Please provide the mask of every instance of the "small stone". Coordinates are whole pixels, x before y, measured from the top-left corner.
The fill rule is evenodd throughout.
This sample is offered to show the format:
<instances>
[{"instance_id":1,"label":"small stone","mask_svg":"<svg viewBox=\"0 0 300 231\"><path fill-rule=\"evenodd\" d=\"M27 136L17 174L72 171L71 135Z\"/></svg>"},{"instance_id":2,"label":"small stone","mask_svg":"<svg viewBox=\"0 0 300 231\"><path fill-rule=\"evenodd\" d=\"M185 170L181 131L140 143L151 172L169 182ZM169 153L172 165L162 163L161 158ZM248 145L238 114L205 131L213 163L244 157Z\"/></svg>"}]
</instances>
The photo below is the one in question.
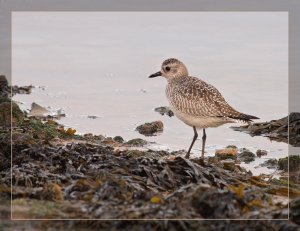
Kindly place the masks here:
<instances>
[{"instance_id":1,"label":"small stone","mask_svg":"<svg viewBox=\"0 0 300 231\"><path fill-rule=\"evenodd\" d=\"M236 159L237 151L237 149L230 148L226 148L224 149L220 149L216 150L215 155L217 157L222 160L230 158L231 159Z\"/></svg>"},{"instance_id":2,"label":"small stone","mask_svg":"<svg viewBox=\"0 0 300 231\"><path fill-rule=\"evenodd\" d=\"M163 130L163 123L160 121L153 121L155 122L146 123L137 127L136 129L139 133L144 135L147 136L152 136L159 132L162 132Z\"/></svg>"},{"instance_id":3,"label":"small stone","mask_svg":"<svg viewBox=\"0 0 300 231\"><path fill-rule=\"evenodd\" d=\"M137 150L128 150L123 153L127 156L128 156L136 158L142 156L146 155L145 154L145 152Z\"/></svg>"},{"instance_id":4,"label":"small stone","mask_svg":"<svg viewBox=\"0 0 300 231\"><path fill-rule=\"evenodd\" d=\"M264 162L265 163L260 164L261 167L267 167L269 169L276 169L278 167L278 163L277 159L273 158L275 159L269 159Z\"/></svg>"},{"instance_id":5,"label":"small stone","mask_svg":"<svg viewBox=\"0 0 300 231\"><path fill-rule=\"evenodd\" d=\"M256 155L259 157L264 156L268 154L269 153L265 150L258 149L256 152Z\"/></svg>"},{"instance_id":6,"label":"small stone","mask_svg":"<svg viewBox=\"0 0 300 231\"><path fill-rule=\"evenodd\" d=\"M128 141L129 142L126 142L127 145L132 146L140 146L138 147L146 145L147 143L148 142L142 139L138 138L137 139L133 139Z\"/></svg>"},{"instance_id":7,"label":"small stone","mask_svg":"<svg viewBox=\"0 0 300 231\"><path fill-rule=\"evenodd\" d=\"M245 149L240 153L238 155L238 159L243 162L248 163L249 163L255 160L255 154L246 149Z\"/></svg>"},{"instance_id":8,"label":"small stone","mask_svg":"<svg viewBox=\"0 0 300 231\"><path fill-rule=\"evenodd\" d=\"M281 170L293 172L300 171L300 156L298 155L290 155L289 157L281 158L278 161L279 169Z\"/></svg>"},{"instance_id":9,"label":"small stone","mask_svg":"<svg viewBox=\"0 0 300 231\"><path fill-rule=\"evenodd\" d=\"M95 119L100 118L98 116L94 115L88 115L87 118L91 119Z\"/></svg>"},{"instance_id":10,"label":"small stone","mask_svg":"<svg viewBox=\"0 0 300 231\"><path fill-rule=\"evenodd\" d=\"M112 139L117 142L122 143L124 142L124 139L120 136L116 136Z\"/></svg>"}]
</instances>

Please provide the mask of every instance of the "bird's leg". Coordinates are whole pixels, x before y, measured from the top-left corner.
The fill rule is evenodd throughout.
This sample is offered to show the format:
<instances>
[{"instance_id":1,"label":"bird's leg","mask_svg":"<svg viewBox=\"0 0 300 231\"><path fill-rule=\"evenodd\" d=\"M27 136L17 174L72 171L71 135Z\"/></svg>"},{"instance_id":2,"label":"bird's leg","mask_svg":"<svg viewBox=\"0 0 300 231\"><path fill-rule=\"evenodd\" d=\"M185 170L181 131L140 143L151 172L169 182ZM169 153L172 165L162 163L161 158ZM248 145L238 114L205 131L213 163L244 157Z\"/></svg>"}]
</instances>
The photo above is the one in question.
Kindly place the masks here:
<instances>
[{"instance_id":1,"label":"bird's leg","mask_svg":"<svg viewBox=\"0 0 300 231\"><path fill-rule=\"evenodd\" d=\"M205 146L206 138L206 134L205 129L203 129L202 144L202 159L204 159L204 154Z\"/></svg>"},{"instance_id":2,"label":"bird's leg","mask_svg":"<svg viewBox=\"0 0 300 231\"><path fill-rule=\"evenodd\" d=\"M190 155L190 152L193 146L193 145L195 142L198 136L198 134L195 126L193 126L194 134L194 136L191 144L187 153L185 157L188 159Z\"/></svg>"}]
</instances>

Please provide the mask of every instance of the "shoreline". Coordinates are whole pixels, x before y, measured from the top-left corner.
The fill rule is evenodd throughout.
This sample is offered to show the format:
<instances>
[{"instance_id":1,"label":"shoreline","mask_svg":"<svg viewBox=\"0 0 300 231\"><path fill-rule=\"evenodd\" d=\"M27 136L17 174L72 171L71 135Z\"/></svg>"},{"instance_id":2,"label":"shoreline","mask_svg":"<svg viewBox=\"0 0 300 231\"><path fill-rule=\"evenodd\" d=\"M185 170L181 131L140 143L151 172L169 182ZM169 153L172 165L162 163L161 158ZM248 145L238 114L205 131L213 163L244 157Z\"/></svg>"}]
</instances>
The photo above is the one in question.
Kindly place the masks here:
<instances>
[{"instance_id":1,"label":"shoreline","mask_svg":"<svg viewBox=\"0 0 300 231\"><path fill-rule=\"evenodd\" d=\"M279 218L284 219L287 214L287 177L286 173L282 175L282 179L273 179L268 175L255 176L240 166L241 157L238 149L231 156L227 153L205 158L205 160L194 158L188 160L182 157L186 151L178 151L172 152L152 150L146 147L147 141L140 139L125 141L121 136L111 137L90 134L78 135L74 129L68 129L51 118L41 119L33 117L28 117L16 107L12 114L13 130L13 178L10 179L10 134L6 124L1 126L1 144L4 148L2 152L1 198L10 198L10 180L13 184L13 198L12 205L14 218L28 219L43 218L57 219L64 218L70 219L74 218L91 219L95 218L124 219L150 219L161 218L165 219L182 218L218 219L222 218L233 219L260 219ZM300 182L296 175L290 183L290 208L300 199ZM279 228L288 222L282 221L277 224ZM297 214L298 207L290 212Z\"/></svg>"}]
</instances>

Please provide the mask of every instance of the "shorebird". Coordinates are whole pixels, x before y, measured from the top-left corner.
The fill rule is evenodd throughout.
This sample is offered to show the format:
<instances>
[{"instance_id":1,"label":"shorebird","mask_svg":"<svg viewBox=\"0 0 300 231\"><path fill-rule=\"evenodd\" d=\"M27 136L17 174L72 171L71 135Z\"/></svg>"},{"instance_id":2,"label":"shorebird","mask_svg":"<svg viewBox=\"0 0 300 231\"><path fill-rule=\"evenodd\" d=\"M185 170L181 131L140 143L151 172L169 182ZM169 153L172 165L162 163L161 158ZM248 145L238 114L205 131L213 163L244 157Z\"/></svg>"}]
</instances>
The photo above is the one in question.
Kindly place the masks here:
<instances>
[{"instance_id":1,"label":"shorebird","mask_svg":"<svg viewBox=\"0 0 300 231\"><path fill-rule=\"evenodd\" d=\"M206 134L205 129L211 127L217 127L227 123L233 123L237 121L248 122L252 122L252 119L258 119L260 118L239 112L229 105L217 89L213 86L195 77L189 76L186 66L180 61L174 58L171 58L164 61L161 66L161 70L149 76L151 78L159 76L164 76L167 80L166 95L169 101L170 106L176 116L177 117L186 124L192 127L194 132L194 136L191 144L185 157L189 158L191 150L198 136L197 129L203 129L202 144L202 158L204 158L204 154L206 138Z\"/></svg>"}]
</instances>

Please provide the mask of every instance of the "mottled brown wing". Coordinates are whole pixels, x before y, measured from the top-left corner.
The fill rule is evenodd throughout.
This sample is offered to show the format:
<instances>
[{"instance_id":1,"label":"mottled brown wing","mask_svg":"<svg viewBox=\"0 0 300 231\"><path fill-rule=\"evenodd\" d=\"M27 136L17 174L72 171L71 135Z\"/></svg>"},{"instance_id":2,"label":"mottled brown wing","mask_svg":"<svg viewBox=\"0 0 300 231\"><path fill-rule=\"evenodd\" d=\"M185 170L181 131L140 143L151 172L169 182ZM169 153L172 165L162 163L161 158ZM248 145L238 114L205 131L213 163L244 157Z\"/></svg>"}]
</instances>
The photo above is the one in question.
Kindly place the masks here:
<instances>
[{"instance_id":1,"label":"mottled brown wing","mask_svg":"<svg viewBox=\"0 0 300 231\"><path fill-rule=\"evenodd\" d=\"M172 90L168 93L173 96L169 98L173 107L180 111L193 116L206 117L206 116L219 117L235 117L240 114L227 103L218 90L214 87L197 78L193 77L187 77L173 85Z\"/></svg>"}]
</instances>

